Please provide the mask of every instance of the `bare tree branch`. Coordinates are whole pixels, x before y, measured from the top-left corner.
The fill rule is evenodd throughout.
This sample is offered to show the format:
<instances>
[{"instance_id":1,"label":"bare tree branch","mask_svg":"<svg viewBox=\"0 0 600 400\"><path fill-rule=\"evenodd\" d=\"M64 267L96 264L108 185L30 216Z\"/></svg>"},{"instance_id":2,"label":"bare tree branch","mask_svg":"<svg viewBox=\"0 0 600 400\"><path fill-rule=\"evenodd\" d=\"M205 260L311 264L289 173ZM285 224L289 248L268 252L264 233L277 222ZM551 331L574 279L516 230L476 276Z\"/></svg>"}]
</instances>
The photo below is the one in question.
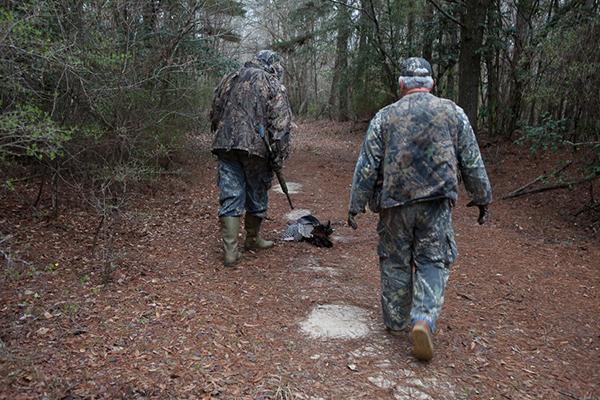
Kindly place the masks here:
<instances>
[{"instance_id":1,"label":"bare tree branch","mask_svg":"<svg viewBox=\"0 0 600 400\"><path fill-rule=\"evenodd\" d=\"M426 0L431 4L440 12L446 17L459 26L463 28L464 28L464 25L458 20L454 17L449 14L445 11L437 4L435 0Z\"/></svg>"},{"instance_id":2,"label":"bare tree branch","mask_svg":"<svg viewBox=\"0 0 600 400\"><path fill-rule=\"evenodd\" d=\"M522 196L537 193L553 190L569 188L580 184L594 180L599 178L598 174L593 176L574 181L564 183L550 186L546 186L529 190L525 190L519 189L501 197L500 196L500 200ZM529 186L539 180L542 177L538 177L532 182L524 186L524 188Z\"/></svg>"}]
</instances>

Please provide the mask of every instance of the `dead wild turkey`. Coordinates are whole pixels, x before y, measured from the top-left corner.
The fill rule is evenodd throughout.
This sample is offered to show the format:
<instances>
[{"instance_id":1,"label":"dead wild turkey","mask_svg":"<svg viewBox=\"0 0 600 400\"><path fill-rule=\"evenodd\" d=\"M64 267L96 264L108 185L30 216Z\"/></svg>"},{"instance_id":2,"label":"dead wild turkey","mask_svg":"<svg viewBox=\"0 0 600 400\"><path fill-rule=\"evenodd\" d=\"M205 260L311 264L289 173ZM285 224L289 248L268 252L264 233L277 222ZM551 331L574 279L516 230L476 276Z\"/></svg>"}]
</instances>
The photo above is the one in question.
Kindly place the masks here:
<instances>
[{"instance_id":1,"label":"dead wild turkey","mask_svg":"<svg viewBox=\"0 0 600 400\"><path fill-rule=\"evenodd\" d=\"M329 221L324 225L315 217L311 215L306 215L293 222L285 231L282 239L286 241L305 241L313 244L318 247L325 247L329 248L333 246L333 242L328 237L334 232Z\"/></svg>"}]
</instances>

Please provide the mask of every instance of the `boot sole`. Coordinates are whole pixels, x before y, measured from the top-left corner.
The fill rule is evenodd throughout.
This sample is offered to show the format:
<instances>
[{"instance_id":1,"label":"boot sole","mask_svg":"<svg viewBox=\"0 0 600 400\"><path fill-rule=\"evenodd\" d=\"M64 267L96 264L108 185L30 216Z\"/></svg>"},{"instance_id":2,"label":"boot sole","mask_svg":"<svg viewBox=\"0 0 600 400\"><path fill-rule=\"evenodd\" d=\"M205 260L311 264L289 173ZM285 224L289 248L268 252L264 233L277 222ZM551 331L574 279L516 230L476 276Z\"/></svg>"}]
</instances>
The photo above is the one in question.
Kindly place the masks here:
<instances>
[{"instance_id":1,"label":"boot sole","mask_svg":"<svg viewBox=\"0 0 600 400\"><path fill-rule=\"evenodd\" d=\"M244 244L244 250L249 251L256 251L265 249L269 249L274 247L274 242L273 244L268 246L262 247L248 245Z\"/></svg>"},{"instance_id":2,"label":"boot sole","mask_svg":"<svg viewBox=\"0 0 600 400\"><path fill-rule=\"evenodd\" d=\"M434 355L433 346L430 333L428 331L428 327L420 326L415 326L412 331L412 336L414 344L413 354L415 358L426 361L430 361Z\"/></svg>"},{"instance_id":3,"label":"boot sole","mask_svg":"<svg viewBox=\"0 0 600 400\"><path fill-rule=\"evenodd\" d=\"M408 331L405 327L405 329L397 330L392 329L386 326L385 328L388 333L393 336L399 337L404 336L408 333Z\"/></svg>"}]
</instances>

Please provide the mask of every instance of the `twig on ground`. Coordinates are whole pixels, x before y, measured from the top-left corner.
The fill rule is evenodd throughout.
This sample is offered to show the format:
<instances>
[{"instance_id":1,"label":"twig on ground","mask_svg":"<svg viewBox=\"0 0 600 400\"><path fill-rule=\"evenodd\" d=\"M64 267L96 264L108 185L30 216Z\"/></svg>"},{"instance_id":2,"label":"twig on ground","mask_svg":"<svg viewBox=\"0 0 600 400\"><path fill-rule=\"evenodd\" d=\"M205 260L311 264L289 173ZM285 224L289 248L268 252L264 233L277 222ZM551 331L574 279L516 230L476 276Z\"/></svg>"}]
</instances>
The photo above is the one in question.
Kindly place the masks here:
<instances>
[{"instance_id":1,"label":"twig on ground","mask_svg":"<svg viewBox=\"0 0 600 400\"><path fill-rule=\"evenodd\" d=\"M476 301L476 300L465 294L459 293L457 293L457 295L471 301Z\"/></svg>"},{"instance_id":2,"label":"twig on ground","mask_svg":"<svg viewBox=\"0 0 600 400\"><path fill-rule=\"evenodd\" d=\"M582 399L578 397L573 395L573 394L559 390L557 390L558 393L571 398L579 400L583 400Z\"/></svg>"},{"instance_id":3,"label":"twig on ground","mask_svg":"<svg viewBox=\"0 0 600 400\"><path fill-rule=\"evenodd\" d=\"M590 177L579 180L551 186L546 186L538 188L525 191L515 191L501 197L500 200L504 199L516 197L531 194L552 190L559 189L563 189L578 185L589 181L598 178L598 176L593 176L595 177Z\"/></svg>"},{"instance_id":4,"label":"twig on ground","mask_svg":"<svg viewBox=\"0 0 600 400\"><path fill-rule=\"evenodd\" d=\"M531 181L519 188L501 197L500 199L503 199L513 197L520 194L522 191L545 178L547 176L545 175L540 175L535 179Z\"/></svg>"}]
</instances>

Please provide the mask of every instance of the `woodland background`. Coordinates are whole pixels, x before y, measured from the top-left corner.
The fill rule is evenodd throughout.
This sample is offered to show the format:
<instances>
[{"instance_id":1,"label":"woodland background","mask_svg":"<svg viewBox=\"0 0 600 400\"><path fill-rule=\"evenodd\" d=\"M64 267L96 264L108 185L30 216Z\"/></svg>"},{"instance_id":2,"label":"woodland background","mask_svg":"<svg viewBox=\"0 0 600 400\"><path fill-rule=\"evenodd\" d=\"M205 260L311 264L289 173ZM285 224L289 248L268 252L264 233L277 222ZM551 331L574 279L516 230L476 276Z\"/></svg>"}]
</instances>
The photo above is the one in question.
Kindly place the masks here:
<instances>
[{"instance_id":1,"label":"woodland background","mask_svg":"<svg viewBox=\"0 0 600 400\"><path fill-rule=\"evenodd\" d=\"M379 108L399 98L398 77L402 59L421 55L432 62L437 95L455 100L467 113L478 136L486 135L486 147L504 139L532 150L558 150L570 156L549 162L546 169L534 182L538 191L590 184L589 211L596 213L589 226L596 233L599 208L590 183L600 175L600 123L596 114L600 98L600 17L598 0L313 0L232 1L226 0L85 0L29 1L3 0L0 4L0 189L15 192L39 218L55 218L73 199L85 203L90 214L98 217L97 237L110 244L111 220L126 206L128 193L140 185L152 185L164 174L185 174L176 158L189 156L189 138L209 137L207 117L214 88L224 74L241 65L256 51L267 47L281 54L285 68L284 80L296 118L308 120L368 121ZM1 231L0 242L1 253L10 261L11 232ZM518 189L513 195L527 193L529 186ZM45 197L50 207L39 207Z\"/></svg>"}]
</instances>

